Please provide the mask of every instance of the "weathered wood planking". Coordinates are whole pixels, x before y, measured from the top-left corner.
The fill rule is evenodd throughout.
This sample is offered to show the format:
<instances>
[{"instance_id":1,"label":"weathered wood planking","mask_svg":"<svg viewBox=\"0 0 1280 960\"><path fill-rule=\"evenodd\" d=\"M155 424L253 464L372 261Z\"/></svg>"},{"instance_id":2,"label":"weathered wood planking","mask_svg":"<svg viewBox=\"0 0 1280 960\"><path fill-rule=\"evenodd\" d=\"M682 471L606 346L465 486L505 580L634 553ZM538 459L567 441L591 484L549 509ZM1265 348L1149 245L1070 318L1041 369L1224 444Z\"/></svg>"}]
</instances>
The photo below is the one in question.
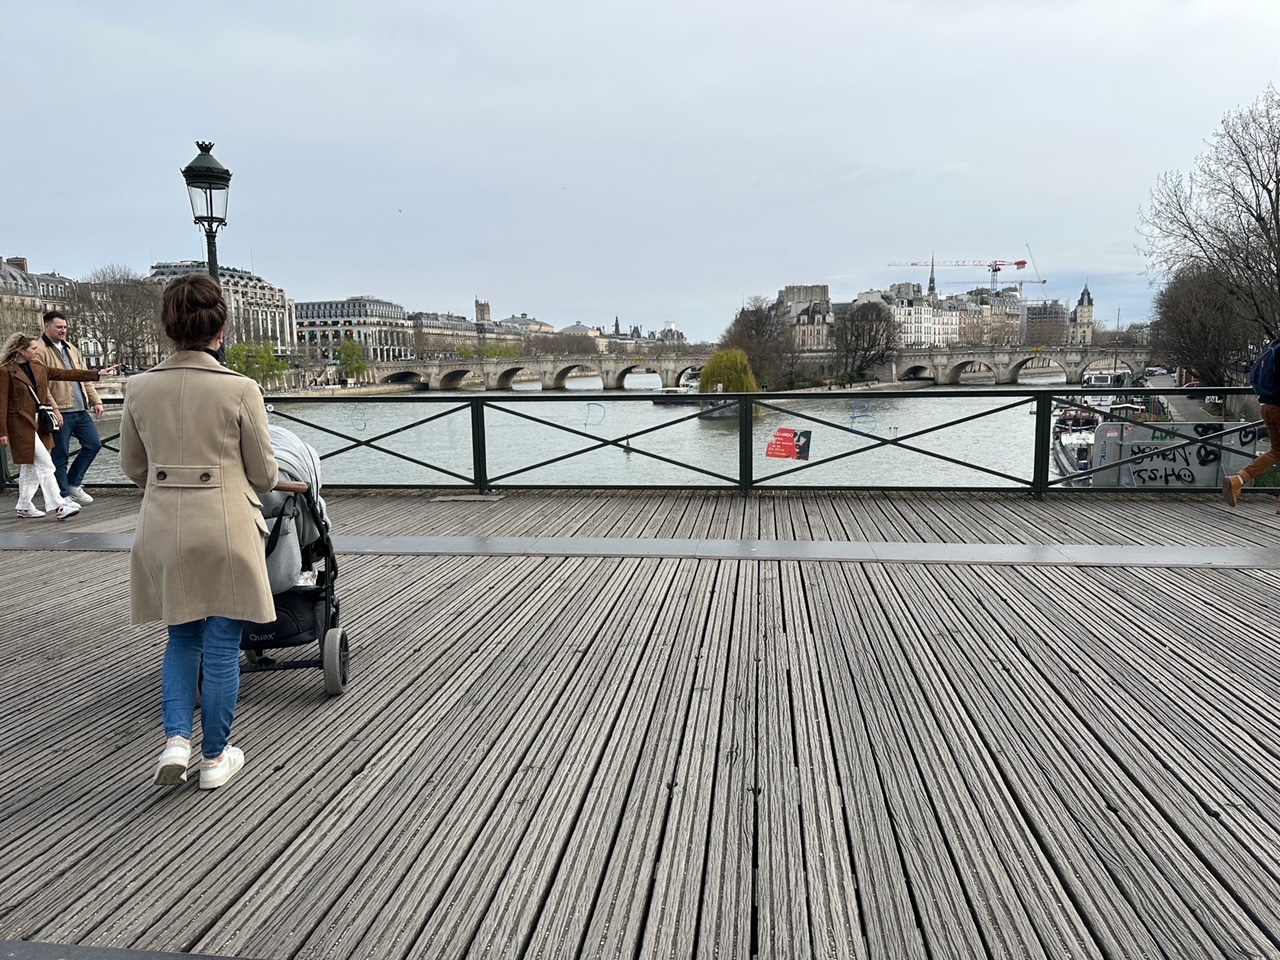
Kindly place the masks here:
<instances>
[{"instance_id":1,"label":"weathered wood planking","mask_svg":"<svg viewBox=\"0 0 1280 960\"><path fill-rule=\"evenodd\" d=\"M128 627L126 555L28 552L7 556L50 590L23 593L20 616L0 626L0 937L273 957L853 956L1270 956L1280 951L1280 754L1280 629L1268 618L1275 573L1251 569L1038 567L513 557L359 557L343 560L339 592L356 653L348 695L326 699L318 671L245 675L236 738L250 756L245 776L226 791L158 790L146 783L158 744L159 627ZM925 542L1243 543L1276 534L1276 518L1247 500L1238 511L1192 499L1089 498L1086 524L1078 505L971 495L511 495L485 502L329 494L338 533L539 535L839 538ZM84 517L99 531L131 530L137 498L107 494Z\"/></svg>"}]
</instances>

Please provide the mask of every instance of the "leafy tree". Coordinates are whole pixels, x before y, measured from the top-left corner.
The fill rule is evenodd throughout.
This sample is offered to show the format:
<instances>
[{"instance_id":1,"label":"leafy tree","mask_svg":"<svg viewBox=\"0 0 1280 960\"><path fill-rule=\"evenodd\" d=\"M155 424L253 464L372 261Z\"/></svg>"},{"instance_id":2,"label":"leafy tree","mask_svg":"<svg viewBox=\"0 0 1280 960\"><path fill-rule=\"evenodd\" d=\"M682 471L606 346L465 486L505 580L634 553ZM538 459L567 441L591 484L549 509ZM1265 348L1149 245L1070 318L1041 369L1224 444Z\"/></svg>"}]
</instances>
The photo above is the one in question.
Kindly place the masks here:
<instances>
[{"instance_id":1,"label":"leafy tree","mask_svg":"<svg viewBox=\"0 0 1280 960\"><path fill-rule=\"evenodd\" d=\"M722 337L718 347L722 350L740 349L749 360L750 367L764 383L776 386L785 382L786 373L794 366L793 336L789 325L773 302L764 297L752 296L738 312L733 321Z\"/></svg>"},{"instance_id":2,"label":"leafy tree","mask_svg":"<svg viewBox=\"0 0 1280 960\"><path fill-rule=\"evenodd\" d=\"M703 368L700 380L700 392L709 393L717 392L717 386L722 384L724 392L735 393L751 393L760 392L746 352L740 349L730 348L718 351L710 357Z\"/></svg>"},{"instance_id":3,"label":"leafy tree","mask_svg":"<svg viewBox=\"0 0 1280 960\"><path fill-rule=\"evenodd\" d=\"M227 348L226 359L228 367L250 377L260 384L264 384L269 379L281 376L289 369L289 364L284 360L276 356L273 344L258 342L238 342Z\"/></svg>"},{"instance_id":4,"label":"leafy tree","mask_svg":"<svg viewBox=\"0 0 1280 960\"><path fill-rule=\"evenodd\" d=\"M1258 329L1238 313L1237 302L1228 294L1228 281L1213 271L1196 263L1180 268L1158 293L1154 302L1156 317L1152 329L1152 354L1166 357L1177 365L1195 370L1203 385L1231 385L1233 369L1250 355L1250 334Z\"/></svg>"},{"instance_id":5,"label":"leafy tree","mask_svg":"<svg viewBox=\"0 0 1280 960\"><path fill-rule=\"evenodd\" d=\"M339 348L336 357L340 374L343 378L355 379L364 374L368 368L364 349L354 340L346 338Z\"/></svg>"},{"instance_id":6,"label":"leafy tree","mask_svg":"<svg viewBox=\"0 0 1280 960\"><path fill-rule=\"evenodd\" d=\"M162 301L162 287L125 266L111 263L92 272L77 285L77 339L93 338L101 342L106 360L138 367L151 362L159 353L164 337L159 318Z\"/></svg>"},{"instance_id":7,"label":"leafy tree","mask_svg":"<svg viewBox=\"0 0 1280 960\"><path fill-rule=\"evenodd\" d=\"M1145 252L1152 266L1168 278L1181 268L1194 266L1212 272L1236 315L1258 326L1271 338L1280 330L1280 93L1272 85L1251 105L1228 113L1187 176L1175 171L1161 175L1152 191L1149 209L1143 212L1141 229L1147 244Z\"/></svg>"},{"instance_id":8,"label":"leafy tree","mask_svg":"<svg viewBox=\"0 0 1280 960\"><path fill-rule=\"evenodd\" d=\"M834 319L831 334L837 372L847 381L862 378L872 368L885 362L897 344L898 336L897 324L888 305L882 302L869 301L854 305L850 311L838 314Z\"/></svg>"}]
</instances>

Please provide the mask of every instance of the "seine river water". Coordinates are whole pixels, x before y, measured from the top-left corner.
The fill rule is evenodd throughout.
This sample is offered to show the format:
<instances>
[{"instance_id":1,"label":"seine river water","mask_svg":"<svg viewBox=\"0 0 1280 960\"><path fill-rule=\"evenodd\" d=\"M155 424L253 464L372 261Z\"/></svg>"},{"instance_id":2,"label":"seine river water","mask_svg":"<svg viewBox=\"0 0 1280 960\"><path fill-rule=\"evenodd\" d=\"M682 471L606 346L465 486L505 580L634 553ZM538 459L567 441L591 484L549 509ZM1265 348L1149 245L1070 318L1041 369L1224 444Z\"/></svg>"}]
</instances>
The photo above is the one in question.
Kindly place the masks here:
<instances>
[{"instance_id":1,"label":"seine river water","mask_svg":"<svg viewBox=\"0 0 1280 960\"><path fill-rule=\"evenodd\" d=\"M658 376L630 377L625 391L602 392L598 377L571 381L570 401L562 391L540 399L538 391L435 393L354 398L344 404L281 400L273 404L272 423L292 430L322 453L324 484L387 485L467 485L473 476L471 400L484 399L487 470L492 483L517 485L632 486L733 486L737 481L740 455L736 418L717 420L696 417L697 407L653 404ZM1034 459L1034 419L1025 405L912 438L914 433L1000 408L1016 398L930 396L934 391L924 387L908 397L885 398L872 391L834 398L819 392L775 403L781 410L764 410L754 419L752 469L755 482L763 486L1012 486L1015 482L974 469L971 464L1024 480L1031 478ZM809 432L807 461L769 457L768 451L780 428ZM113 455L106 450L95 464L89 481L123 480ZM958 462L881 444L894 439ZM1064 382L1061 376L1023 380L1022 386L1048 386ZM603 440L624 441L627 446L589 449ZM430 398L431 403L404 402L408 396Z\"/></svg>"}]
</instances>

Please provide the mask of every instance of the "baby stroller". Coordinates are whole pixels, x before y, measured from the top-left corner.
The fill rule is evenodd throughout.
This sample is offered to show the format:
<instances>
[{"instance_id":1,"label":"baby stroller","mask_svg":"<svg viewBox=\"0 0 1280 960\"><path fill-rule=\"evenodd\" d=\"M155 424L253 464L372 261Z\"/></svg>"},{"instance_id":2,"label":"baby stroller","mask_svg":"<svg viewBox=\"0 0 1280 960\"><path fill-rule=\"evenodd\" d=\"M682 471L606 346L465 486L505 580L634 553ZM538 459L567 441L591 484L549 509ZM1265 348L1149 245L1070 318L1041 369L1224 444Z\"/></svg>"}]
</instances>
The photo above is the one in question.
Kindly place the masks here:
<instances>
[{"instance_id":1,"label":"baby stroller","mask_svg":"<svg viewBox=\"0 0 1280 960\"><path fill-rule=\"evenodd\" d=\"M343 693L348 682L350 653L347 635L339 620L340 605L334 589L338 570L330 533L330 525L321 492L319 455L293 432L272 424L269 431L281 476L276 488L260 496L269 534L266 546L268 571L277 617L272 623L246 624L240 645L247 661L242 672L320 667L324 672L325 689L331 696ZM306 645L317 641L319 658L276 661L265 650Z\"/></svg>"}]
</instances>

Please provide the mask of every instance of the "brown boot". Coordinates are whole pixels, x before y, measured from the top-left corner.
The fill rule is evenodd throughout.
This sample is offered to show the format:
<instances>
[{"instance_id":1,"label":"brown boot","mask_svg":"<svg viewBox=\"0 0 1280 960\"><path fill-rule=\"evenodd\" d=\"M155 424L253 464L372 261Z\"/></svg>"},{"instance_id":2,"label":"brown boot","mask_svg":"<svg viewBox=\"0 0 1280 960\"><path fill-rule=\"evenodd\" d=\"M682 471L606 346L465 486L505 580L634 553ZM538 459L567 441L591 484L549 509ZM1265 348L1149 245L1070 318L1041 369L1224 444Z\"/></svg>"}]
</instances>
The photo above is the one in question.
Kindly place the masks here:
<instances>
[{"instance_id":1,"label":"brown boot","mask_svg":"<svg viewBox=\"0 0 1280 960\"><path fill-rule=\"evenodd\" d=\"M1234 507L1238 504L1243 486L1243 482L1238 475L1229 475L1223 479L1222 490L1223 498L1228 505Z\"/></svg>"}]
</instances>

